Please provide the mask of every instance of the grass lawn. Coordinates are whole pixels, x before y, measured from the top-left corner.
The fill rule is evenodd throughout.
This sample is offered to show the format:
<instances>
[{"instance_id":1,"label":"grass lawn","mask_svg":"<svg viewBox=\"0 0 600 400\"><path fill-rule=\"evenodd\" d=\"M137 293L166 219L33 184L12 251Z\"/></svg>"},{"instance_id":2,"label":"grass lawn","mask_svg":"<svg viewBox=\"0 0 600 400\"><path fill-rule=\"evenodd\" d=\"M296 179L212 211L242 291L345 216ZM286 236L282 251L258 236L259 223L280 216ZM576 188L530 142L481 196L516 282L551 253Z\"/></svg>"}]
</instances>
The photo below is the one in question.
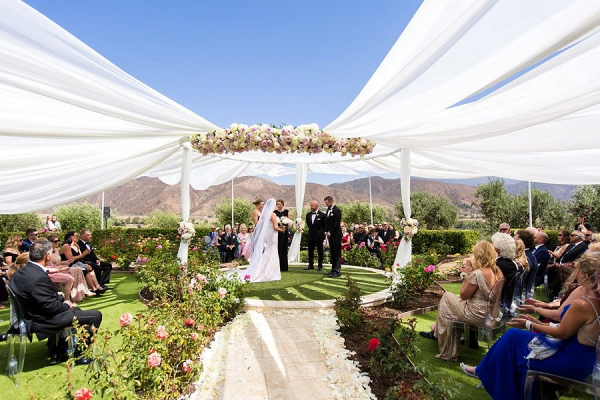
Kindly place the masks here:
<instances>
[{"instance_id":1,"label":"grass lawn","mask_svg":"<svg viewBox=\"0 0 600 400\"><path fill-rule=\"evenodd\" d=\"M13 379L5 375L6 361L5 353L7 347L6 342L0 343L0 398L13 400L34 398L41 399L65 399L63 385L66 381L66 370L65 363L54 366L49 366L49 356L45 341L39 342L34 338L33 342L27 344L26 356L23 373L15 376L18 386L14 385ZM109 331L115 331L119 326L119 317L124 313L129 312L134 314L146 308L138 299L138 293L141 288L132 274L121 274L112 273L110 286L114 288L100 297L93 297L86 299L79 304L81 309L97 309L103 313L103 321L101 327ZM76 366L71 370L72 378L77 382L76 389L87 384L84 375L85 366ZM8 308L0 311L0 317L3 321L0 325L0 332L5 332L8 327L9 312Z\"/></svg>"},{"instance_id":2,"label":"grass lawn","mask_svg":"<svg viewBox=\"0 0 600 400\"><path fill-rule=\"evenodd\" d=\"M322 273L330 271L327 267L321 273L316 270L302 270L307 265L289 265L289 271L283 272L281 281L257 283L248 284L247 288L246 297L264 300L325 300L339 298L346 290L346 277L349 276L356 281L364 296L373 293L389 288L384 275L361 269L342 266L342 276L338 278L328 278Z\"/></svg>"}]
</instances>

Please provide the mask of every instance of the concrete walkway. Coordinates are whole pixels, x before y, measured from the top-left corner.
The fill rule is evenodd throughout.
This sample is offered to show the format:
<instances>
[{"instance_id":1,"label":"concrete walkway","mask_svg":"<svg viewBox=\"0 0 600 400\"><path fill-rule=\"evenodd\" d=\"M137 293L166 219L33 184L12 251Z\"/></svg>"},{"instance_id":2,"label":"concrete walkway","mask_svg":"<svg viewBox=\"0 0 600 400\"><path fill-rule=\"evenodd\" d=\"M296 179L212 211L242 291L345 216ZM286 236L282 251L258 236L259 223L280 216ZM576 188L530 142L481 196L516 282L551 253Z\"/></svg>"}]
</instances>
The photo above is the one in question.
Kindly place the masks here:
<instances>
[{"instance_id":1,"label":"concrete walkway","mask_svg":"<svg viewBox=\"0 0 600 400\"><path fill-rule=\"evenodd\" d=\"M204 368L192 399L271 399L310 400L344 398L363 399L373 398L368 387L369 378L361 373L355 363L347 359L348 353L343 346L343 340L336 331L337 327L333 310L288 310L284 311L251 311L239 315L218 333L210 348L205 350L202 357Z\"/></svg>"}]
</instances>

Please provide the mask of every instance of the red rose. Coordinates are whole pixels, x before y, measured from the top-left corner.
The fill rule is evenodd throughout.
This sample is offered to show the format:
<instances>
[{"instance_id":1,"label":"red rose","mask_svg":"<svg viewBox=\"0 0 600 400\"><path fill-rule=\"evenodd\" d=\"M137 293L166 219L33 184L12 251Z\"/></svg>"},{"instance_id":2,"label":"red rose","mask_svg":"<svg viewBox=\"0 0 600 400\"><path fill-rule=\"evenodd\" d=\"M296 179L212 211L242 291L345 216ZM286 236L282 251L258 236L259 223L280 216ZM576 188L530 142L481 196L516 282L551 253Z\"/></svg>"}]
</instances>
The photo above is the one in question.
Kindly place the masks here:
<instances>
[{"instance_id":1,"label":"red rose","mask_svg":"<svg viewBox=\"0 0 600 400\"><path fill-rule=\"evenodd\" d=\"M369 347L370 351L373 351L378 348L381 342L376 338L372 338L369 342Z\"/></svg>"}]
</instances>

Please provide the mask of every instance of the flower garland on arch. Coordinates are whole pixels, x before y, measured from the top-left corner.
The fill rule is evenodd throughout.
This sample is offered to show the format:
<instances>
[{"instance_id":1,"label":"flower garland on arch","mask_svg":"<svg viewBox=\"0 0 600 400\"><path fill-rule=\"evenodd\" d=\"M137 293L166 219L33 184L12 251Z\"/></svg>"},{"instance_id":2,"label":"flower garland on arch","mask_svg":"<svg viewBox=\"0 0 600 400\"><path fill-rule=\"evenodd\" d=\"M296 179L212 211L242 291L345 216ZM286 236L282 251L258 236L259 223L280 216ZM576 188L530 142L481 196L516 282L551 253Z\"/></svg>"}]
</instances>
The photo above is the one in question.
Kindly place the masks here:
<instances>
[{"instance_id":1,"label":"flower garland on arch","mask_svg":"<svg viewBox=\"0 0 600 400\"><path fill-rule=\"evenodd\" d=\"M318 124L302 125L295 127L288 125L279 128L264 124L260 125L256 124L250 126L235 123L226 129L221 129L211 132L192 135L190 139L192 147L204 155L215 154L232 154L250 151L261 151L269 153L300 153L317 154L322 152L331 153L339 153L343 156L349 155L361 157L372 153L375 143L363 138L338 139L319 129Z\"/></svg>"}]
</instances>

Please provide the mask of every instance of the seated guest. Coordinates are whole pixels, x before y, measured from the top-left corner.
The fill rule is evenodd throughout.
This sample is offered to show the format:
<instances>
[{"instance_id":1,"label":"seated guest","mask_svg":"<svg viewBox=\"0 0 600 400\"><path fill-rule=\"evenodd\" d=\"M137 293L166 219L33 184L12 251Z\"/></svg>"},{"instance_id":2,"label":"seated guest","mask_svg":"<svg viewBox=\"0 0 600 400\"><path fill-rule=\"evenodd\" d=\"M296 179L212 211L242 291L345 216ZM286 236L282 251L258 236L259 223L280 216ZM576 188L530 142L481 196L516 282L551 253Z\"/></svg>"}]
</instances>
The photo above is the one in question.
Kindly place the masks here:
<instances>
[{"instance_id":1,"label":"seated guest","mask_svg":"<svg viewBox=\"0 0 600 400\"><path fill-rule=\"evenodd\" d=\"M53 214L51 220L53 224L56 229L56 230L60 231L61 229L61 224L57 221L57 217L54 215Z\"/></svg>"},{"instance_id":2,"label":"seated guest","mask_svg":"<svg viewBox=\"0 0 600 400\"><path fill-rule=\"evenodd\" d=\"M348 230L346 226L342 226L341 231L342 229L342 234L341 245L342 250L348 251L351 249L352 243L352 236L350 232L348 232Z\"/></svg>"},{"instance_id":3,"label":"seated guest","mask_svg":"<svg viewBox=\"0 0 600 400\"><path fill-rule=\"evenodd\" d=\"M106 290L109 289L106 284L110 283L110 276L112 269L112 264L99 260L94 251L91 241L92 235L89 229L83 229L80 233L78 244L81 250L89 250L89 253L83 257L82 262L86 264L91 265L102 288Z\"/></svg>"},{"instance_id":4,"label":"seated guest","mask_svg":"<svg viewBox=\"0 0 600 400\"><path fill-rule=\"evenodd\" d=\"M55 226L53 221L52 221L50 216L47 216L46 218L45 229L48 231L52 232L57 230L57 228Z\"/></svg>"},{"instance_id":5,"label":"seated guest","mask_svg":"<svg viewBox=\"0 0 600 400\"><path fill-rule=\"evenodd\" d=\"M225 233L221 236L220 243L222 247L224 254L224 262L227 263L231 262L234 258L234 254L237 247L237 238L233 234L230 225L225 225Z\"/></svg>"},{"instance_id":6,"label":"seated guest","mask_svg":"<svg viewBox=\"0 0 600 400\"><path fill-rule=\"evenodd\" d=\"M91 265L83 263L83 258L89 254L90 250L86 248L83 253L79 247L78 242L79 235L74 231L70 231L65 234L64 241L61 250L61 261L69 261L71 266L81 268L82 272L89 287L95 292L97 296L101 295L105 290L99 284L95 273ZM85 295L89 295L87 291Z\"/></svg>"},{"instance_id":7,"label":"seated guest","mask_svg":"<svg viewBox=\"0 0 600 400\"><path fill-rule=\"evenodd\" d=\"M538 263L538 270L536 276L534 285L538 286L543 284L547 266L550 259L550 255L546 246L548 239L548 235L541 231L539 231L534 234L534 246L533 254L536 259Z\"/></svg>"},{"instance_id":8,"label":"seated guest","mask_svg":"<svg viewBox=\"0 0 600 400\"><path fill-rule=\"evenodd\" d=\"M208 231L207 235L210 239L210 242L207 242L207 249L213 247L211 248L215 248L218 235L216 229L217 228L213 225L212 225L209 232Z\"/></svg>"},{"instance_id":9,"label":"seated guest","mask_svg":"<svg viewBox=\"0 0 600 400\"><path fill-rule=\"evenodd\" d=\"M64 297L75 305L77 303L87 296L92 296L93 294L88 290L82 268L71 266L71 261L62 259L58 249L59 239L57 234L51 233L46 237L52 244L52 256L51 263L48 267L50 279L55 283L59 282L64 284ZM63 273L72 279L68 280L63 277L62 281L59 279Z\"/></svg>"},{"instance_id":10,"label":"seated guest","mask_svg":"<svg viewBox=\"0 0 600 400\"><path fill-rule=\"evenodd\" d=\"M438 340L439 353L436 357L445 360L456 360L460 354L460 331L456 329L451 329L449 325L450 321L461 321L480 326L485 326L491 291L496 282L502 279L502 274L496 263L496 250L491 243L483 241L476 244L473 249L473 260L467 259L465 268L461 271L467 275L467 279L463 283L460 290L460 297L447 291L439 302L436 324L432 326L432 331L419 333L424 337Z\"/></svg>"},{"instance_id":11,"label":"seated guest","mask_svg":"<svg viewBox=\"0 0 600 400\"><path fill-rule=\"evenodd\" d=\"M37 229L36 229L31 228L26 230L26 238L22 243L20 249L21 253L29 251L29 247L34 241L38 239L38 233Z\"/></svg>"},{"instance_id":12,"label":"seated guest","mask_svg":"<svg viewBox=\"0 0 600 400\"><path fill-rule=\"evenodd\" d=\"M496 264L500 269L505 279L505 286L518 272L522 272L522 266L520 266L515 262L516 252L516 243L512 236L508 234L498 232L493 235L491 239L498 256L496 260Z\"/></svg>"},{"instance_id":13,"label":"seated guest","mask_svg":"<svg viewBox=\"0 0 600 400\"><path fill-rule=\"evenodd\" d=\"M362 225L359 225L357 230L358 231L353 234L353 239L354 243L353 247L359 247L364 242L366 246L367 235L368 237L364 224L360 224Z\"/></svg>"},{"instance_id":14,"label":"seated guest","mask_svg":"<svg viewBox=\"0 0 600 400\"><path fill-rule=\"evenodd\" d=\"M562 256L564 252L570 243L570 237L568 231L564 230L559 230L557 237L559 243L557 247L556 247L554 251L549 250L549 254L552 258L549 264L556 264L558 259Z\"/></svg>"},{"instance_id":15,"label":"seated guest","mask_svg":"<svg viewBox=\"0 0 600 400\"><path fill-rule=\"evenodd\" d=\"M389 226L390 234L390 241L399 241L400 239L400 232L396 230L394 226L390 224Z\"/></svg>"},{"instance_id":16,"label":"seated guest","mask_svg":"<svg viewBox=\"0 0 600 400\"><path fill-rule=\"evenodd\" d=\"M585 297L574 301L563 311L560 324L551 325L543 323L528 315L522 315L507 324L517 329L510 329L493 345L478 366L474 367L461 364L461 368L467 375L479 378L487 391L493 399L523 399L526 375L528 370L540 371L576 380L583 380L592 373L596 360L596 345L600 331L600 298L599 288L600 278L600 259L598 253L590 253L580 257L576 263L577 279L583 285ZM539 345L530 348L529 344L535 338ZM556 339L550 341L546 335ZM535 350L544 348L543 353Z\"/></svg>"},{"instance_id":17,"label":"seated guest","mask_svg":"<svg viewBox=\"0 0 600 400\"><path fill-rule=\"evenodd\" d=\"M251 239L250 235L247 231L247 225L242 223L240 226L240 233L238 234L239 248L239 257L245 259L249 261L251 257L252 252Z\"/></svg>"},{"instance_id":18,"label":"seated guest","mask_svg":"<svg viewBox=\"0 0 600 400\"><path fill-rule=\"evenodd\" d=\"M20 249L23 241L22 236L18 234L15 234L10 236L7 240L6 245L4 251L4 261L9 267L13 264L17 258L21 253Z\"/></svg>"},{"instance_id":19,"label":"seated guest","mask_svg":"<svg viewBox=\"0 0 600 400\"><path fill-rule=\"evenodd\" d=\"M389 229L389 226L387 222L383 222L381 226L381 228L378 233L378 236L382 239L384 243L389 243L392 237L391 238L391 233Z\"/></svg>"},{"instance_id":20,"label":"seated guest","mask_svg":"<svg viewBox=\"0 0 600 400\"><path fill-rule=\"evenodd\" d=\"M558 260L558 265L554 268L548 270L549 291L552 295L556 295L565 281L573 271L573 262L586 252L588 245L583 241L585 237L580 231L574 230L570 236L570 243L566 248Z\"/></svg>"},{"instance_id":21,"label":"seated guest","mask_svg":"<svg viewBox=\"0 0 600 400\"><path fill-rule=\"evenodd\" d=\"M9 285L24 309L26 322L29 329L36 334L39 340L49 338L48 344L51 356L51 364L56 364L64 354L66 350L66 342L61 340L57 343L55 339L55 334L63 329L72 325L75 317L81 326L86 327L91 333L100 326L102 319L102 314L96 310L84 311L64 302L64 298L55 291L52 283L48 276L46 266L50 261L52 254L52 245L45 239L40 239L30 245L29 256L30 260L26 265L15 272L10 281ZM90 364L91 359L78 359L76 363Z\"/></svg>"},{"instance_id":22,"label":"seated guest","mask_svg":"<svg viewBox=\"0 0 600 400\"><path fill-rule=\"evenodd\" d=\"M591 230L586 230L582 232L584 235L584 241L589 247L589 244L593 242L593 236L594 232Z\"/></svg>"},{"instance_id":23,"label":"seated guest","mask_svg":"<svg viewBox=\"0 0 600 400\"><path fill-rule=\"evenodd\" d=\"M384 242L381 238L381 237L377 235L377 231L374 227L369 231L369 235L367 238L366 246L369 252L374 255L380 257L381 245L385 243Z\"/></svg>"},{"instance_id":24,"label":"seated guest","mask_svg":"<svg viewBox=\"0 0 600 400\"><path fill-rule=\"evenodd\" d=\"M579 214L577 218L577 222L574 226L574 230L582 231L591 229L591 225L587 222L586 221L586 216L582 214Z\"/></svg>"}]
</instances>

